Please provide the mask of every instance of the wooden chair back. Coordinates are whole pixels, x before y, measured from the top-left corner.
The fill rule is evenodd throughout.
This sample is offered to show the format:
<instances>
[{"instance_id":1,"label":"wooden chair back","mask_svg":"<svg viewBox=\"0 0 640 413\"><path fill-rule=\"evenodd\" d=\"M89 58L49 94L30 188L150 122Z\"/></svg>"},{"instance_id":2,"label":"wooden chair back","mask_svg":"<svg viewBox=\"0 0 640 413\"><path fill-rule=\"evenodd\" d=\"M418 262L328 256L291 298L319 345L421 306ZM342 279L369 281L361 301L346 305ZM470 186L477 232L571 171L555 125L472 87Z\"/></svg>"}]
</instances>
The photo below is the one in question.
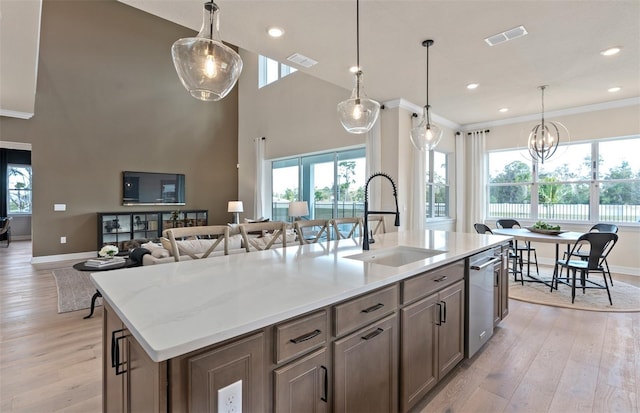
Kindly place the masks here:
<instances>
[{"instance_id":1,"label":"wooden chair back","mask_svg":"<svg viewBox=\"0 0 640 413\"><path fill-rule=\"evenodd\" d=\"M331 220L331 224L334 230L334 238L335 240L351 238L360 237L362 234L362 218L358 217L351 217L347 218L336 218ZM346 227L347 230L341 230L341 226Z\"/></svg>"},{"instance_id":2,"label":"wooden chair back","mask_svg":"<svg viewBox=\"0 0 640 413\"><path fill-rule=\"evenodd\" d=\"M224 255L228 255L229 231L229 227L225 225L217 225L215 226L206 226L184 227L167 229L163 231L163 236L169 239L173 256L176 261L180 261L180 255L186 255L193 259L208 258L222 242ZM204 252L196 251L186 243L179 242L185 240L205 240L211 240L211 244Z\"/></svg>"},{"instance_id":3,"label":"wooden chair back","mask_svg":"<svg viewBox=\"0 0 640 413\"><path fill-rule=\"evenodd\" d=\"M267 250L274 246L276 247L280 246L284 248L286 247L286 222L274 221L272 222L246 223L240 224L240 230L245 248L247 252L251 252L252 248L259 251L263 250Z\"/></svg>"},{"instance_id":4,"label":"wooden chair back","mask_svg":"<svg viewBox=\"0 0 640 413\"><path fill-rule=\"evenodd\" d=\"M386 233L386 229L385 225L384 216L382 215L370 215L368 218L368 227L371 231L372 236L373 235Z\"/></svg>"},{"instance_id":5,"label":"wooden chair back","mask_svg":"<svg viewBox=\"0 0 640 413\"><path fill-rule=\"evenodd\" d=\"M294 222L294 226L300 245L316 243L322 238L323 234L328 239L330 238L329 229L329 220L299 220ZM305 234L305 229L308 229L307 234Z\"/></svg>"}]
</instances>

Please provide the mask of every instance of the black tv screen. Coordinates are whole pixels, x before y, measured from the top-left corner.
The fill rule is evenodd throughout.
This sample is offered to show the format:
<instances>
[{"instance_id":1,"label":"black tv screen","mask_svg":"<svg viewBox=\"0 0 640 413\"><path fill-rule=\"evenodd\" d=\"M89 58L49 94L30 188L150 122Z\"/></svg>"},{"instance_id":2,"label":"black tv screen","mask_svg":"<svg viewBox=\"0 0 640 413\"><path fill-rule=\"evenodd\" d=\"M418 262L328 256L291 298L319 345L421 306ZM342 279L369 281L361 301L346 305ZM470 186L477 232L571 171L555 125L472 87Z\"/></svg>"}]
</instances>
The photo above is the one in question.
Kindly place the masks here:
<instances>
[{"instance_id":1,"label":"black tv screen","mask_svg":"<svg viewBox=\"0 0 640 413\"><path fill-rule=\"evenodd\" d=\"M185 174L140 172L123 171L123 192L122 205L185 205Z\"/></svg>"}]
</instances>

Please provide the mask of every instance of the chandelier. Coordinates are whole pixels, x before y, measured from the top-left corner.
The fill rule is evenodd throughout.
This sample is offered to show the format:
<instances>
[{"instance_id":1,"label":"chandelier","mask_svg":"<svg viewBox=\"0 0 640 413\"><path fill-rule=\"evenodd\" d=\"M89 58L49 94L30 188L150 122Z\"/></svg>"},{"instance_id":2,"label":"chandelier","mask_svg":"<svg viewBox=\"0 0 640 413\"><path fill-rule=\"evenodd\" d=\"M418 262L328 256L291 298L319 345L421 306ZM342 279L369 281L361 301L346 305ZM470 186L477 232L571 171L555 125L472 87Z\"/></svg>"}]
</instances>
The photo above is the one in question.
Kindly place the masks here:
<instances>
[{"instance_id":1,"label":"chandelier","mask_svg":"<svg viewBox=\"0 0 640 413\"><path fill-rule=\"evenodd\" d=\"M544 93L546 86L539 86L541 90L542 100L541 123L533 127L528 138L528 150L530 155L533 160L544 164L544 161L548 159L555 154L563 134L565 139L569 139L569 132L565 126L558 122L545 121L544 114Z\"/></svg>"},{"instance_id":2,"label":"chandelier","mask_svg":"<svg viewBox=\"0 0 640 413\"><path fill-rule=\"evenodd\" d=\"M429 99L429 48L433 45L434 41L430 39L422 41L422 46L427 48L426 59L426 104L423 108L423 113L422 118L419 124L411 130L410 135L411 141L416 148L422 151L426 151L433 150L441 140L443 132L439 127L431 122L429 110L430 110Z\"/></svg>"}]
</instances>

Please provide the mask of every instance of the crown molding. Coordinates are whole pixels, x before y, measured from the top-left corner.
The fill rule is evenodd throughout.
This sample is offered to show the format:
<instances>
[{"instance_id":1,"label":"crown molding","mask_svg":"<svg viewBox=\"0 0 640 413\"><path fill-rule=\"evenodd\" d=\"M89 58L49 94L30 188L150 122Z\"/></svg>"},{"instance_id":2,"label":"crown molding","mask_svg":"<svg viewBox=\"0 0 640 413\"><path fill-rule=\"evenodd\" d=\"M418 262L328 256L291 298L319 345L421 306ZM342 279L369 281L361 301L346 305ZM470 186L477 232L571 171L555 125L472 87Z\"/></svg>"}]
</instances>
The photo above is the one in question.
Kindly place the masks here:
<instances>
[{"instance_id":1,"label":"crown molding","mask_svg":"<svg viewBox=\"0 0 640 413\"><path fill-rule=\"evenodd\" d=\"M0 109L0 116L10 117L14 118L25 119L31 119L34 115L34 113L15 111L10 110Z\"/></svg>"},{"instance_id":2,"label":"crown molding","mask_svg":"<svg viewBox=\"0 0 640 413\"><path fill-rule=\"evenodd\" d=\"M423 106L419 106L403 98L399 98L388 101L383 102L383 105L388 108L398 108L414 113L421 114L423 110ZM451 129L457 130L461 128L460 125L452 121L438 115L432 111L430 111L433 122Z\"/></svg>"}]
</instances>

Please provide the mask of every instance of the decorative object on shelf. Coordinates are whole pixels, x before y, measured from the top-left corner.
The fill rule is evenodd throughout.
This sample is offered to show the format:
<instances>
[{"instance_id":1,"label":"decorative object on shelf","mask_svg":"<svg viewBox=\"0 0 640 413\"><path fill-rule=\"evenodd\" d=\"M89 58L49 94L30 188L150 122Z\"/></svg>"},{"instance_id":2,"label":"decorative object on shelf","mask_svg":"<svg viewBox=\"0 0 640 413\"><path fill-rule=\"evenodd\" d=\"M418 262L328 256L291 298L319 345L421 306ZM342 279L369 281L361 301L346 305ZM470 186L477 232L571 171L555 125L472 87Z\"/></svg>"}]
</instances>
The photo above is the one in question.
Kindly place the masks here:
<instances>
[{"instance_id":1,"label":"decorative object on shelf","mask_svg":"<svg viewBox=\"0 0 640 413\"><path fill-rule=\"evenodd\" d=\"M99 257L114 257L119 251L118 247L117 247L113 245L106 245L102 247L98 253Z\"/></svg>"},{"instance_id":2,"label":"decorative object on shelf","mask_svg":"<svg viewBox=\"0 0 640 413\"><path fill-rule=\"evenodd\" d=\"M229 201L228 204L228 212L233 213L234 215L234 224L238 224L240 223L239 218L239 213L244 211L243 210L243 202L241 201Z\"/></svg>"},{"instance_id":3,"label":"decorative object on shelf","mask_svg":"<svg viewBox=\"0 0 640 413\"><path fill-rule=\"evenodd\" d=\"M356 0L356 36L357 44L355 81L355 85L350 98L339 103L337 107L338 115L340 122L347 132L354 134L362 134L368 132L374 125L378 117L380 109L380 104L376 101L368 98L364 92L364 88L362 79L363 73L360 66L359 53L359 0Z\"/></svg>"},{"instance_id":4,"label":"decorative object on shelf","mask_svg":"<svg viewBox=\"0 0 640 413\"><path fill-rule=\"evenodd\" d=\"M291 216L293 221L302 219L301 217L310 215L309 214L308 204L307 201L292 201L289 203L288 214L290 218Z\"/></svg>"},{"instance_id":5,"label":"decorative object on shelf","mask_svg":"<svg viewBox=\"0 0 640 413\"><path fill-rule=\"evenodd\" d=\"M178 75L182 83L194 98L205 101L217 101L225 97L235 85L242 71L243 63L239 55L231 48L221 42L219 32L219 8L213 1L204 3L203 23L199 33L194 37L179 39L172 46L171 51L174 64Z\"/></svg>"},{"instance_id":6,"label":"decorative object on shelf","mask_svg":"<svg viewBox=\"0 0 640 413\"><path fill-rule=\"evenodd\" d=\"M543 164L548 159L555 154L563 134L565 139L569 139L569 133L566 127L562 124L558 122L545 121L544 116L544 92L547 86L544 85L539 87L541 91L542 98L541 123L535 126L531 131L528 138L528 149L531 156L534 161L538 161Z\"/></svg>"},{"instance_id":7,"label":"decorative object on shelf","mask_svg":"<svg viewBox=\"0 0 640 413\"><path fill-rule=\"evenodd\" d=\"M423 108L423 113L422 118L419 124L411 130L410 134L411 142L418 150L425 151L433 150L438 144L442 138L443 132L441 128L431 122L429 110L430 110L429 99L429 48L434 44L433 40L429 39L422 42L422 46L427 48L426 59L426 104ZM412 116L417 117L415 113Z\"/></svg>"},{"instance_id":8,"label":"decorative object on shelf","mask_svg":"<svg viewBox=\"0 0 640 413\"><path fill-rule=\"evenodd\" d=\"M180 215L180 211L179 209L177 210L171 211L171 220L173 224L173 228L177 227L177 221Z\"/></svg>"}]
</instances>

